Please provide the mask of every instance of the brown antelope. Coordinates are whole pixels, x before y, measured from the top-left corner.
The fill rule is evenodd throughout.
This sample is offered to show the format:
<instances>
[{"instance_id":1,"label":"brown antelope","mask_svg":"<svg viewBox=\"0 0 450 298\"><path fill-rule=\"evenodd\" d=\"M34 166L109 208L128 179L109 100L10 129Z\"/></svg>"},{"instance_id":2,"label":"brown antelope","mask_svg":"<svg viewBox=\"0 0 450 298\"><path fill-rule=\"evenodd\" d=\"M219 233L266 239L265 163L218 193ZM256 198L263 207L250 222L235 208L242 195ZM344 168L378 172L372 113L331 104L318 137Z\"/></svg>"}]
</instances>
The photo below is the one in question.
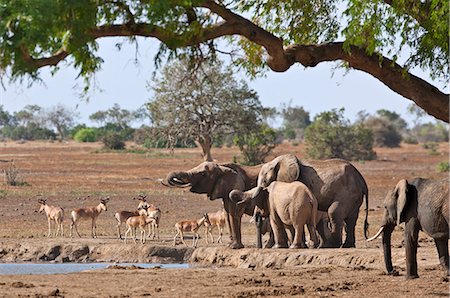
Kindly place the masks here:
<instances>
[{"instance_id":1,"label":"brown antelope","mask_svg":"<svg viewBox=\"0 0 450 298\"><path fill-rule=\"evenodd\" d=\"M146 206L142 206L144 207L138 207L138 209L134 211L128 211L124 210L116 212L114 216L117 221L118 222L116 228L117 226L118 239L122 239L120 228L121 224L126 222L127 219L133 216L146 215L148 215L147 211Z\"/></svg>"},{"instance_id":2,"label":"brown antelope","mask_svg":"<svg viewBox=\"0 0 450 298\"><path fill-rule=\"evenodd\" d=\"M219 236L217 240L217 243L223 243L222 241L223 229L226 223L226 217L227 215L224 209L222 209L214 213L208 213L209 223L206 220L204 224L206 229L205 234L206 238L206 242L209 243L208 235L210 236L212 243L214 243L214 239L212 234L211 231L215 228L213 227L217 227L219 232Z\"/></svg>"},{"instance_id":3,"label":"brown antelope","mask_svg":"<svg viewBox=\"0 0 450 298\"><path fill-rule=\"evenodd\" d=\"M140 208L146 208L147 210L148 216L152 217L156 220L155 221L149 224L149 229L147 237L151 236L153 240L156 236L159 241L159 224L161 215L161 211L159 208L152 204L148 204L147 199L146 201L147 196L139 195L138 201L139 200L140 201L138 206L138 210Z\"/></svg>"},{"instance_id":4,"label":"brown antelope","mask_svg":"<svg viewBox=\"0 0 450 298\"><path fill-rule=\"evenodd\" d=\"M158 240L160 239L159 234L159 224L161 216L161 210L153 204L149 204L147 210L148 216L154 218L155 220L154 222L150 223L148 237L150 237L150 234L153 240L155 238L155 235Z\"/></svg>"},{"instance_id":5,"label":"brown antelope","mask_svg":"<svg viewBox=\"0 0 450 298\"><path fill-rule=\"evenodd\" d=\"M192 232L194 233L193 240L193 248L194 246L195 248L199 238L198 229L202 226L204 225L205 221L209 223L208 214L204 213L202 218L198 220L182 221L176 223L175 226L177 232L174 238L174 246L176 246L176 240L178 236L179 235L180 235L181 241L187 248L187 245L184 240L184 237L183 232Z\"/></svg>"},{"instance_id":6,"label":"brown antelope","mask_svg":"<svg viewBox=\"0 0 450 298\"><path fill-rule=\"evenodd\" d=\"M55 237L57 237L60 230L61 230L61 235L64 236L63 222L64 218L64 212L63 208L55 206L50 206L46 204L46 199L39 199L38 202L40 205L39 213L45 212L48 222L48 233L47 237L51 237L51 221L55 221L56 232L55 233Z\"/></svg>"},{"instance_id":7,"label":"brown antelope","mask_svg":"<svg viewBox=\"0 0 450 298\"><path fill-rule=\"evenodd\" d=\"M87 207L79 208L72 210L71 215L70 233L70 237L72 237L73 226L75 226L75 231L80 238L81 236L78 231L77 224L78 226L78 221L91 219L92 223L91 228L91 234L93 238L97 238L96 231L96 221L99 215L103 211L107 211L106 203L109 201L109 197L101 198L98 206L92 207Z\"/></svg>"},{"instance_id":8,"label":"brown antelope","mask_svg":"<svg viewBox=\"0 0 450 298\"><path fill-rule=\"evenodd\" d=\"M132 216L130 217L126 220L126 224L128 228L126 232L125 231L124 241L126 245L127 240L127 236L130 231L131 233L134 243L136 243L136 228L139 227L141 231L141 240L142 244L144 244L146 239L145 233L145 226L156 221L155 219L149 216L145 215L140 215L136 216ZM134 227L134 236L132 230Z\"/></svg>"}]
</instances>

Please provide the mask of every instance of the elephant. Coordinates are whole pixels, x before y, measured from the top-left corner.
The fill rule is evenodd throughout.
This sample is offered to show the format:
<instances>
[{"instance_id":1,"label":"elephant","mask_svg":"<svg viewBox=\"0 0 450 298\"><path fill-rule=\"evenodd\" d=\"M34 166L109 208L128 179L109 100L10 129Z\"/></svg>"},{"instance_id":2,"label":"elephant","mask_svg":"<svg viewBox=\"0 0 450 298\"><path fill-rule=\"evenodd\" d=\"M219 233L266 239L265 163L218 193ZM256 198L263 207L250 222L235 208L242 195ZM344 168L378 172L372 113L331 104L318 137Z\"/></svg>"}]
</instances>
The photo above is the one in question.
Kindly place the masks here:
<instances>
[{"instance_id":1,"label":"elephant","mask_svg":"<svg viewBox=\"0 0 450 298\"><path fill-rule=\"evenodd\" d=\"M330 239L330 233L328 213L318 210L316 218L316 230L318 234L319 238L319 248L325 244L326 239ZM262 235L269 234L269 238L263 248L271 248L275 243L273 233L270 224L270 220L267 214L263 214L266 215L262 218L261 233ZM290 227L286 227L289 232L288 237L289 241L292 241L294 230ZM256 212L263 213L261 209L256 205L252 219L250 222L254 222ZM306 239L304 233L302 236L302 243L306 243ZM235 202L238 203L238 208L246 202L239 201L243 203ZM230 197L233 201L241 199L238 197L234 198Z\"/></svg>"},{"instance_id":2,"label":"elephant","mask_svg":"<svg viewBox=\"0 0 450 298\"><path fill-rule=\"evenodd\" d=\"M301 161L294 155L290 154L286 154L277 157L271 161L263 165L258 176L257 187L253 195L258 197L258 193L266 188L274 181L290 182L299 181L303 183L312 191L318 202L318 209L328 213L330 227L331 231L323 246L332 248L341 247L355 247L355 227L359 214L359 210L364 198L366 203L365 207L364 235L367 240L368 218L368 188L364 178L361 174L350 162L340 159L333 159L312 161ZM344 243L342 243L342 230L345 226L346 238Z\"/></svg>"},{"instance_id":3,"label":"elephant","mask_svg":"<svg viewBox=\"0 0 450 298\"><path fill-rule=\"evenodd\" d=\"M449 272L449 252L448 248L449 230L449 183L448 178L437 180L416 178L410 182L405 179L400 180L395 187L393 191L389 191L385 198L384 204L385 208L382 219L381 227L374 237L369 238L368 241L372 241L382 234L382 239L385 264L388 274L397 274L392 265L391 250L391 235L396 225L405 222L404 238L406 257L406 279L418 278L417 267L417 258L418 236L419 230L423 231L434 239L437 249L440 263L448 276Z\"/></svg>"},{"instance_id":4,"label":"elephant","mask_svg":"<svg viewBox=\"0 0 450 298\"><path fill-rule=\"evenodd\" d=\"M187 171L177 171L169 173L166 178L161 180L162 185L173 187L190 187L191 192L199 194L206 194L209 200L222 199L225 211L227 212L227 220L231 235L232 242L228 246L236 249L244 247L241 238L241 218L243 214L252 215L255 207L254 203L250 203L244 208L236 209L236 204L229 199L229 193L234 189L238 189L244 191L255 187L261 166L246 167L231 163L220 164L213 162L204 162Z\"/></svg>"},{"instance_id":5,"label":"elephant","mask_svg":"<svg viewBox=\"0 0 450 298\"><path fill-rule=\"evenodd\" d=\"M261 209L263 214L269 213L270 223L274 236L275 243L274 248L284 248L288 247L288 243L285 229L292 226L294 231L290 248L300 248L304 247L303 232L305 224L307 225L310 235L315 247L319 244L316 232L316 221L318 204L316 199L310 190L302 183L297 181L290 183L274 181L266 189L259 191L256 197L254 196L255 188L245 192L234 190L230 193L230 199L235 202L246 203L250 200L255 199L264 201L265 209Z\"/></svg>"}]
</instances>

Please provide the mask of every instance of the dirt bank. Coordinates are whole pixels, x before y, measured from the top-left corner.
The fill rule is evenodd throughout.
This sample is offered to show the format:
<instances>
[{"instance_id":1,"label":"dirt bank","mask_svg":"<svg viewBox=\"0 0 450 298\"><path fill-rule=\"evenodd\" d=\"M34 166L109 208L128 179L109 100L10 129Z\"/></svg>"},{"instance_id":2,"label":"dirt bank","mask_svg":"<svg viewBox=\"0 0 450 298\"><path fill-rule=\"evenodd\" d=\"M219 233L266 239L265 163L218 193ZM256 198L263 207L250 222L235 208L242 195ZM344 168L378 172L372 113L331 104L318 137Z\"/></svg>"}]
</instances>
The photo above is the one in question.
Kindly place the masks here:
<instances>
[{"instance_id":1,"label":"dirt bank","mask_svg":"<svg viewBox=\"0 0 450 298\"><path fill-rule=\"evenodd\" d=\"M189 263L195 266L214 267L289 269L307 266L334 266L360 268L384 269L383 255L381 248L348 249L261 249L249 248L234 250L224 246L214 246L193 248L180 246L174 247L167 245L120 243L114 239L90 239L76 240L68 239L63 241L56 239L50 239L46 241L39 239L32 239L14 240L0 240L0 262L120 262L143 263ZM419 267L434 266L439 264L434 246L429 242L422 242L419 252ZM404 270L405 260L405 253L403 247L397 247L392 250L393 263L399 266L400 271Z\"/></svg>"},{"instance_id":2,"label":"dirt bank","mask_svg":"<svg viewBox=\"0 0 450 298\"><path fill-rule=\"evenodd\" d=\"M93 240L68 240L64 241L52 240L44 241L36 239L26 240L4 240L0 241L0 262L40 262L44 261L65 262L120 262L143 263L187 263L193 251L193 248L145 245L135 244L125 244L114 241L101 240L97 241Z\"/></svg>"}]
</instances>

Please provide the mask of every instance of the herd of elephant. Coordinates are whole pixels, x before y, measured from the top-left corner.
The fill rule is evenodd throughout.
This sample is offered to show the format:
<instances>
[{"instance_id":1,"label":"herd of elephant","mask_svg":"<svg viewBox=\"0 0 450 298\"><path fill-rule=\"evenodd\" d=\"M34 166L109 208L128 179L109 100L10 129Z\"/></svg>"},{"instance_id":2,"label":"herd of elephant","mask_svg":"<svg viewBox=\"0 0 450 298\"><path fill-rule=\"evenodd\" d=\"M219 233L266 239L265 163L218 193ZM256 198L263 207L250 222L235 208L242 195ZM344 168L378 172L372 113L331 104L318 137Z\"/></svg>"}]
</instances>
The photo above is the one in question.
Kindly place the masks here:
<instances>
[{"instance_id":1,"label":"herd of elephant","mask_svg":"<svg viewBox=\"0 0 450 298\"><path fill-rule=\"evenodd\" d=\"M292 248L303 247L303 227L307 226L315 246L319 245L312 222L317 222L317 211L326 212L328 219L326 225L317 225L317 231L320 237L320 247L336 248L341 247L347 248L355 247L355 229L361 205L365 199L364 235L367 240L368 196L368 188L365 180L361 174L350 162L340 159L334 159L319 161L302 161L292 154L280 155L268 163L257 166L243 166L232 163L219 164L214 162L204 162L190 170L172 172L162 181L163 185L171 187L189 187L191 192L199 194L206 194L209 200L222 199L226 212L232 240L229 246L236 249L243 247L241 236L241 218L244 213L253 216L256 210L269 219L274 241L274 247L288 247L289 241ZM423 231L434 239L440 263L448 276L449 272L449 253L448 249L449 229L449 179L436 180L417 178L411 181L400 180L394 189L387 194L384 204L385 209L380 230L369 241L382 235L385 266L389 274L397 274L392 265L391 250L391 235L396 225L405 222L404 243L406 251L406 278L417 278L417 263L418 231ZM292 231L291 240L286 233L286 228ZM346 236L344 242L341 235L344 228Z\"/></svg>"}]
</instances>

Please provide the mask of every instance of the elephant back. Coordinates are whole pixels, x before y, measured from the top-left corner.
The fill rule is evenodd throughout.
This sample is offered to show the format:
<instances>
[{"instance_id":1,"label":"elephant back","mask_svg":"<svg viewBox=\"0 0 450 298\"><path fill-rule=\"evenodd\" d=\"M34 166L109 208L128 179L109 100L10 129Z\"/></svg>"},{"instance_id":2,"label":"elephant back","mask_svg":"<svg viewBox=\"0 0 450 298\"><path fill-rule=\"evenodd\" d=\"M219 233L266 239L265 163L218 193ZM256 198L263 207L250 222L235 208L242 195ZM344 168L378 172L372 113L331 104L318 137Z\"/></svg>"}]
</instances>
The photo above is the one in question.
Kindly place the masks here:
<instances>
[{"instance_id":1,"label":"elephant back","mask_svg":"<svg viewBox=\"0 0 450 298\"><path fill-rule=\"evenodd\" d=\"M279 169L278 171L276 180L278 181L285 182L289 183L295 181L299 178L300 174L300 162L296 156L292 154L286 154L280 156L271 161L278 165Z\"/></svg>"}]
</instances>

